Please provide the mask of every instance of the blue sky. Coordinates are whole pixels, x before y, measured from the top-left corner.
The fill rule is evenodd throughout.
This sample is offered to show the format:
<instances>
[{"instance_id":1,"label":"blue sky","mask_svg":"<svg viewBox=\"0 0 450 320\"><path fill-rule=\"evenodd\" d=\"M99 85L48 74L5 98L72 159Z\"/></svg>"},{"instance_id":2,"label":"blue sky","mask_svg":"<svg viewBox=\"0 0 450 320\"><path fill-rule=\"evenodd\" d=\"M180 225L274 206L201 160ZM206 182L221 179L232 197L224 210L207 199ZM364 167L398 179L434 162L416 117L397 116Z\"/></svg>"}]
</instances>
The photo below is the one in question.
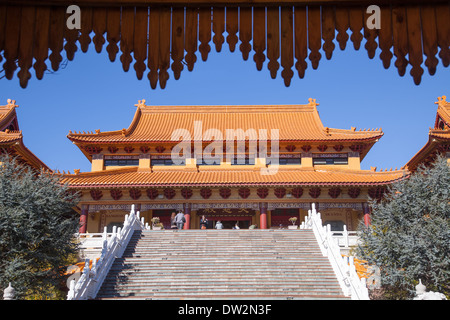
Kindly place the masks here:
<instances>
[{"instance_id":1,"label":"blue sky","mask_svg":"<svg viewBox=\"0 0 450 320\"><path fill-rule=\"evenodd\" d=\"M100 54L96 53L92 44L86 54L78 50L73 61L69 61L67 67L53 74L45 74L44 80L37 80L33 71L27 89L20 88L17 72L12 80L0 79L0 104L6 104L7 98L16 99L20 128L23 132L25 145L52 169L90 171L90 164L78 148L65 137L69 131L117 130L128 127L135 112L134 104L145 98L148 105L213 105L306 104L310 97L317 99L319 112L324 125L333 128L382 128L385 134L373 148L362 162L362 169L401 167L427 142L428 128L434 126L437 96L450 95L450 72L440 62L435 76L430 76L426 69L420 86L416 86L408 70L404 77L399 76L392 60L390 69L385 70L379 57L379 48L374 59L369 59L362 43L360 51L354 51L352 44L348 42L346 50L341 51L337 45L331 60L326 60L324 52L318 70L313 70L309 61L304 80L299 78L294 68L295 75L289 87L285 87L280 70L276 79L271 79L266 60L262 71L257 71L252 51L248 60L244 61L238 47L234 53L230 53L226 45L219 54L212 48L207 61L203 62L198 54L194 70L190 73L185 66L179 80L175 80L171 72L165 89L151 89L145 73L143 80L137 79L132 65L126 74L119 60L120 51L114 63L109 61L105 46Z\"/></svg>"}]
</instances>

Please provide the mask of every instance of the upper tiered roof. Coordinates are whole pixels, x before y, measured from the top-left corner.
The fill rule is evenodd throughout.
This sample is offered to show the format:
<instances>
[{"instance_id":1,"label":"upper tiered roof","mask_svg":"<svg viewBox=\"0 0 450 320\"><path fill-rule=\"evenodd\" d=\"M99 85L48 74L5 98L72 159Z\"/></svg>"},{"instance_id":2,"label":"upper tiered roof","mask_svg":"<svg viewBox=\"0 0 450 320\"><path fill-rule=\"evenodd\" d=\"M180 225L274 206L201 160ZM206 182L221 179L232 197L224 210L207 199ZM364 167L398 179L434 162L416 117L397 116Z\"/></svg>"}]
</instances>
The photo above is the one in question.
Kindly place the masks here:
<instances>
[{"instance_id":1,"label":"upper tiered roof","mask_svg":"<svg viewBox=\"0 0 450 320\"><path fill-rule=\"evenodd\" d=\"M16 111L17 106L15 100L7 99L7 105L0 106L0 150L12 156L17 156L19 161L27 164L38 170L43 169L50 170L45 163L44 163L24 145L22 132L19 128Z\"/></svg>"},{"instance_id":2,"label":"upper tiered roof","mask_svg":"<svg viewBox=\"0 0 450 320\"><path fill-rule=\"evenodd\" d=\"M144 99L139 103L133 120L129 128L115 131L102 132L98 130L94 133L69 133L68 137L71 141L81 144L106 144L172 142L178 142L172 139L172 133L177 129L185 129L189 131L193 140L201 140L201 137L194 137L194 121L201 121L202 135L209 129L218 129L226 139L226 129L236 130L241 128L244 132L253 128L257 134L259 129L267 129L267 139L271 139L270 129L279 129L279 141L306 142L335 142L339 141L360 142L373 142L384 134L381 129L358 131L354 128L348 129L334 129L325 127L322 123L317 110L315 99L310 99L310 103L306 105L268 105L246 106L147 106ZM236 140L247 139L242 136Z\"/></svg>"},{"instance_id":3,"label":"upper tiered roof","mask_svg":"<svg viewBox=\"0 0 450 320\"><path fill-rule=\"evenodd\" d=\"M431 162L435 159L437 152L450 152L450 103L446 99L446 95L438 98L437 102L434 103L438 105L436 116L435 127L429 129L429 138L427 143L410 159L406 165L409 170L414 171L422 163L427 163Z\"/></svg>"}]
</instances>

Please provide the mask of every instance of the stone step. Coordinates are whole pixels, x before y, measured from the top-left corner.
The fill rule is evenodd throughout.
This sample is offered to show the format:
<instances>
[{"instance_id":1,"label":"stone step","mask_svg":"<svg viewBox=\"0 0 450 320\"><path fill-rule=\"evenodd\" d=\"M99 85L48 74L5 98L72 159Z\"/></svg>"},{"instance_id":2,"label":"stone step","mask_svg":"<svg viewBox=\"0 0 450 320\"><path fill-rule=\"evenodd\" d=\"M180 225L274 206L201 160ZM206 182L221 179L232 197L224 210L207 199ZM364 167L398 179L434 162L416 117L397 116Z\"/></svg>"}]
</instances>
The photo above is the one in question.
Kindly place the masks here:
<instances>
[{"instance_id":1,"label":"stone step","mask_svg":"<svg viewBox=\"0 0 450 320\"><path fill-rule=\"evenodd\" d=\"M137 252L130 252L124 253L122 259L148 258L152 257L156 259L171 258L180 259L189 258L193 259L212 260L228 259L232 260L239 259L246 259L253 260L257 259L262 260L266 259L270 260L285 259L289 259L320 260L325 261L321 255L316 252L310 252L308 251L300 253L280 252L235 252L229 251L219 252L197 251L192 252L188 251L184 252L161 252L157 251L153 252L139 251Z\"/></svg>"},{"instance_id":2,"label":"stone step","mask_svg":"<svg viewBox=\"0 0 450 320\"><path fill-rule=\"evenodd\" d=\"M215 281L221 282L232 281L242 281L242 280L250 282L262 281L262 280L270 282L278 281L287 282L291 281L296 282L296 281L327 280L331 280L335 281L335 277L333 273L326 273L320 274L307 273L293 274L289 273L285 274L270 274L258 275L254 277L251 277L246 274L224 273L209 273L206 275L201 275L193 273L187 274L174 274L169 272L163 273L143 274L136 272L130 273L121 273L114 277L107 277L104 282L113 282L113 283L126 281L130 282L141 281L144 283L152 283L168 281L187 281L191 282L198 281L204 281L208 282Z\"/></svg>"},{"instance_id":3,"label":"stone step","mask_svg":"<svg viewBox=\"0 0 450 320\"><path fill-rule=\"evenodd\" d=\"M211 237L200 235L194 235L196 236L184 237L169 237L165 236L155 237L147 237L131 238L129 242L135 242L140 241L147 242L154 241L163 242L178 241L182 240L188 242L192 242L193 240L212 241L216 242L223 241L237 241L246 241L256 243L264 241L268 241L270 243L296 242L314 242L315 239L314 236L310 237L297 238L293 237L274 238L272 237L249 238L243 237Z\"/></svg>"},{"instance_id":4,"label":"stone step","mask_svg":"<svg viewBox=\"0 0 450 320\"><path fill-rule=\"evenodd\" d=\"M129 273L132 272L164 274L177 271L187 274L195 274L196 270L199 273L206 274L210 273L215 274L221 273L225 274L230 273L239 273L237 274L246 273L252 275L263 272L270 275L277 274L322 274L325 272L334 272L331 266L317 266L317 268L312 268L309 266L289 266L277 268L270 268L266 266L257 265L253 266L245 265L233 266L235 265L223 266L188 266L184 267L181 265L173 266L175 265L137 265L131 267L127 265L123 266L113 265L110 270L113 272L121 271Z\"/></svg>"},{"instance_id":5,"label":"stone step","mask_svg":"<svg viewBox=\"0 0 450 320\"><path fill-rule=\"evenodd\" d=\"M234 259L238 258L247 257L250 259L268 259L272 260L288 258L296 259L311 258L316 260L322 258L327 258L322 256L319 252L311 252L309 251L297 253L287 253L283 252L279 253L274 252L264 253L257 253L250 252L241 254L240 252L226 251L219 253L209 253L208 251L204 251L201 257L205 259L214 259L216 260L222 257L225 259ZM199 255L199 251L191 255L188 249L184 252L165 252L159 253L159 250L156 250L154 254L161 258L163 256L168 258L172 256L183 257L192 257L192 259L200 258ZM152 252L139 252L135 253L128 253L131 254L140 255L142 259L145 256L152 256ZM133 257L129 256L123 256L122 259L133 259ZM321 259L325 262L327 260Z\"/></svg>"},{"instance_id":6,"label":"stone step","mask_svg":"<svg viewBox=\"0 0 450 320\"><path fill-rule=\"evenodd\" d=\"M340 290L340 286L334 280L318 280L314 281L308 280L303 280L279 282L266 282L262 283L254 281L246 281L242 282L242 280L236 281L226 279L221 281L217 280L213 281L165 281L143 282L145 281L123 283L119 282L106 282L104 288L106 290L126 288L128 290L143 290L147 289L151 290L156 289L160 290L165 289L179 290L183 289L190 290L194 289L207 290L216 290L225 288L236 289L236 288L251 289L259 288L266 289L278 289L289 288L297 290L304 290L312 288L325 288L328 290L333 289Z\"/></svg>"},{"instance_id":7,"label":"stone step","mask_svg":"<svg viewBox=\"0 0 450 320\"><path fill-rule=\"evenodd\" d=\"M325 269L331 269L331 266L326 265L323 261L308 261L310 262L301 261L301 263L284 260L284 263L279 261L278 262L268 261L256 261L252 262L246 261L236 261L231 262L227 261L205 261L201 260L197 261L183 260L163 260L141 261L137 260L132 262L126 261L123 263L116 262L113 264L114 268L133 269L139 269L141 270L146 267L149 269L154 268L167 268L183 270L191 270L200 269L204 271L214 269L220 270L233 268L236 269L246 269L250 268L254 269L275 270L279 271L282 270L309 270L313 269L317 271Z\"/></svg>"},{"instance_id":8,"label":"stone step","mask_svg":"<svg viewBox=\"0 0 450 320\"><path fill-rule=\"evenodd\" d=\"M275 240L277 241L261 239L249 241L245 239L206 239L194 238L192 239L184 240L174 239L150 239L131 241L130 242L131 245L147 246L149 245L162 246L178 244L182 244L183 246L198 245L206 245L204 246L218 245L222 247L225 247L229 245L235 245L240 246L247 245L258 246L256 245L267 246L274 245L285 246L290 245L302 247L303 246L318 246L314 239L310 241L302 240L303 241L295 240Z\"/></svg>"},{"instance_id":9,"label":"stone step","mask_svg":"<svg viewBox=\"0 0 450 320\"><path fill-rule=\"evenodd\" d=\"M241 296L222 294L223 293L196 295L192 294L181 297L177 294L168 294L164 293L160 294L156 294L144 295L146 294L139 295L102 297L101 300L115 300L119 299L124 300L247 300L245 301L254 300L325 300L350 300L350 298L340 295L326 294L328 295L316 294L313 295L309 294L280 293L282 294L274 293L268 294L249 293Z\"/></svg>"},{"instance_id":10,"label":"stone step","mask_svg":"<svg viewBox=\"0 0 450 320\"><path fill-rule=\"evenodd\" d=\"M145 244L139 242L135 244L130 243L127 248L132 249L132 248L139 249L171 249L169 250L178 249L200 249L223 250L227 249L232 250L243 250L247 249L262 250L278 248L282 250L312 250L310 249L318 250L319 246L315 243L300 243L302 244L292 243L252 243L243 241L237 242L207 242L198 240L200 241L189 243L183 241L170 243L157 242L150 242Z\"/></svg>"},{"instance_id":11,"label":"stone step","mask_svg":"<svg viewBox=\"0 0 450 320\"><path fill-rule=\"evenodd\" d=\"M277 252L298 254L307 253L314 253L321 254L318 252L318 248L310 247L297 247L267 246L263 247L235 246L220 247L214 246L185 246L181 247L175 246L164 246L160 247L156 246L140 246L133 248L127 248L124 252L149 252L151 253L156 251L161 252L200 252L205 253L212 252L216 253L225 252L237 253L241 252L250 253L262 253L266 252L271 253Z\"/></svg>"},{"instance_id":12,"label":"stone step","mask_svg":"<svg viewBox=\"0 0 450 320\"><path fill-rule=\"evenodd\" d=\"M302 276L308 276L312 277L316 275L319 277L334 275L334 272L331 267L318 268L314 271L310 271L310 268L300 269L302 268L288 268L277 270L269 271L265 268L261 267L253 270L247 270L250 268L237 267L233 267L217 269L211 268L182 269L178 268L145 268L141 267L132 269L125 270L121 268L116 267L111 269L110 273L112 276L125 275L132 273L138 273L144 276L154 276L152 277L162 276L182 270L182 273L192 278L198 274L204 274L212 277L217 275L225 277L229 275L229 274L243 276L248 275L248 277L258 277L261 273L272 276L279 274L287 276L293 274L298 274Z\"/></svg>"},{"instance_id":13,"label":"stone step","mask_svg":"<svg viewBox=\"0 0 450 320\"><path fill-rule=\"evenodd\" d=\"M302 291L285 289L275 289L271 290L262 288L243 288L237 288L233 290L229 288L225 288L216 290L206 290L202 288L197 288L197 290L173 290L155 289L154 291L140 290L135 289L131 290L109 290L101 292L98 296L98 298L109 297L128 297L151 296L152 294L157 297L170 296L185 299L190 297L215 296L226 295L230 297L243 297L248 298L248 296L268 295L288 297L294 295L300 295L304 297L324 296L328 295L334 297L345 298L339 290L332 290L316 288Z\"/></svg>"},{"instance_id":14,"label":"stone step","mask_svg":"<svg viewBox=\"0 0 450 320\"><path fill-rule=\"evenodd\" d=\"M139 294L148 294L154 292L163 293L194 294L201 294L224 293L238 295L247 294L250 292L259 292L260 294L277 293L316 294L330 294L337 295L342 293L340 287L332 288L326 284L314 286L303 286L293 287L281 286L283 287L276 286L272 287L266 286L253 286L244 284L239 286L200 286L198 285L189 287L183 286L178 286L171 284L166 287L162 285L155 287L151 287L147 288L138 286L123 287L117 286L110 289L104 288L102 292L102 296L110 295L117 292L122 295Z\"/></svg>"},{"instance_id":15,"label":"stone step","mask_svg":"<svg viewBox=\"0 0 450 320\"><path fill-rule=\"evenodd\" d=\"M154 292L163 293L168 293L168 292L181 294L203 294L216 292L231 293L238 295L250 292L258 292L261 294L265 294L273 292L277 293L282 293L291 292L299 294L315 294L319 293L324 294L342 294L339 286L333 287L324 284L296 286L274 286L254 285L254 286L245 284L237 285L226 285L202 286L198 285L186 286L171 284L165 286L160 284L158 287L152 286L116 286L112 288L102 288L102 296L116 292L126 295L133 294L143 294Z\"/></svg>"},{"instance_id":16,"label":"stone step","mask_svg":"<svg viewBox=\"0 0 450 320\"><path fill-rule=\"evenodd\" d=\"M134 263L142 264L143 263L175 264L182 265L187 261L197 265L206 263L213 264L236 263L240 263L244 265L264 264L265 265L278 265L286 263L301 265L313 265L321 263L326 263L327 261L320 257L315 258L313 257L308 258L306 257L293 257L279 256L270 259L266 257L213 257L197 257L199 258L184 256L168 256L164 255L162 256L157 256L153 257L149 256L139 257L128 257L122 258L116 263L125 262L131 265Z\"/></svg>"}]
</instances>

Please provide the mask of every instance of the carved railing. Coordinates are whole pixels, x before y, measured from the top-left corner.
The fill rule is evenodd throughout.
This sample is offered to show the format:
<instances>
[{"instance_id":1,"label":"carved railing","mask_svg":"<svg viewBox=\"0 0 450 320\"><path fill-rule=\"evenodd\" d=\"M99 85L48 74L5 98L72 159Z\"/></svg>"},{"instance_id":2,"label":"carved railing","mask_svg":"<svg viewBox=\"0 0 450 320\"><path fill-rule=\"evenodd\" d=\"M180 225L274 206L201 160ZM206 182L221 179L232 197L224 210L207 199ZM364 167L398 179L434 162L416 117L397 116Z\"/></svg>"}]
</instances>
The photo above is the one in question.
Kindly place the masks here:
<instances>
[{"instance_id":1,"label":"carved railing","mask_svg":"<svg viewBox=\"0 0 450 320\"><path fill-rule=\"evenodd\" d=\"M344 224L344 230L340 231L331 231L332 236L337 245L341 248L346 248L346 249L357 246L359 239L358 232L356 231L348 231L346 226Z\"/></svg>"},{"instance_id":2,"label":"carved railing","mask_svg":"<svg viewBox=\"0 0 450 320\"><path fill-rule=\"evenodd\" d=\"M333 238L330 226L331 225L323 226L320 213L316 211L314 203L312 209L308 211L308 215L300 227L302 229L312 229L320 247L322 254L328 258L336 275L340 285L345 295L350 297L354 300L369 300L368 291L365 278L359 279L356 269L353 263L353 257L342 257L339 246Z\"/></svg>"},{"instance_id":3,"label":"carved railing","mask_svg":"<svg viewBox=\"0 0 450 320\"><path fill-rule=\"evenodd\" d=\"M80 257L85 258L89 258L91 259L100 257L103 246L104 241L109 239L112 235L112 233L107 233L107 227L105 227L103 233L82 233L78 234L77 239Z\"/></svg>"},{"instance_id":4,"label":"carved railing","mask_svg":"<svg viewBox=\"0 0 450 320\"><path fill-rule=\"evenodd\" d=\"M93 259L92 267L90 269L90 260L86 259L82 275L77 281L74 279L70 281L70 288L67 296L67 300L85 300L95 298L116 257L121 257L133 234L137 230L141 230L148 229L148 224L144 223L144 218L140 218L140 214L139 211L135 213L134 205L133 204L130 213L125 216L123 228L114 227L111 237L107 238L106 231L103 235L103 243L101 255L99 259Z\"/></svg>"}]
</instances>

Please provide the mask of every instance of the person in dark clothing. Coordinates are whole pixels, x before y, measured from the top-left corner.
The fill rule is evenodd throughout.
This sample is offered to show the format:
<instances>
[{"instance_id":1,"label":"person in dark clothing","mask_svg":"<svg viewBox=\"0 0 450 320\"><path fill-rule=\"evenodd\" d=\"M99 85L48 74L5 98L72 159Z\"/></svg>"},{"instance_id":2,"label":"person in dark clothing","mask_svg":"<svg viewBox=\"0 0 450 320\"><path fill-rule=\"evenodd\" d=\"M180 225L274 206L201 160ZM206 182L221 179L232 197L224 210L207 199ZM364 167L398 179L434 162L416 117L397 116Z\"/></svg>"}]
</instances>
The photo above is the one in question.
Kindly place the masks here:
<instances>
[{"instance_id":1,"label":"person in dark clothing","mask_svg":"<svg viewBox=\"0 0 450 320\"><path fill-rule=\"evenodd\" d=\"M200 221L200 228L203 229L207 229L207 225L208 221L205 217L204 215L203 215Z\"/></svg>"}]
</instances>

